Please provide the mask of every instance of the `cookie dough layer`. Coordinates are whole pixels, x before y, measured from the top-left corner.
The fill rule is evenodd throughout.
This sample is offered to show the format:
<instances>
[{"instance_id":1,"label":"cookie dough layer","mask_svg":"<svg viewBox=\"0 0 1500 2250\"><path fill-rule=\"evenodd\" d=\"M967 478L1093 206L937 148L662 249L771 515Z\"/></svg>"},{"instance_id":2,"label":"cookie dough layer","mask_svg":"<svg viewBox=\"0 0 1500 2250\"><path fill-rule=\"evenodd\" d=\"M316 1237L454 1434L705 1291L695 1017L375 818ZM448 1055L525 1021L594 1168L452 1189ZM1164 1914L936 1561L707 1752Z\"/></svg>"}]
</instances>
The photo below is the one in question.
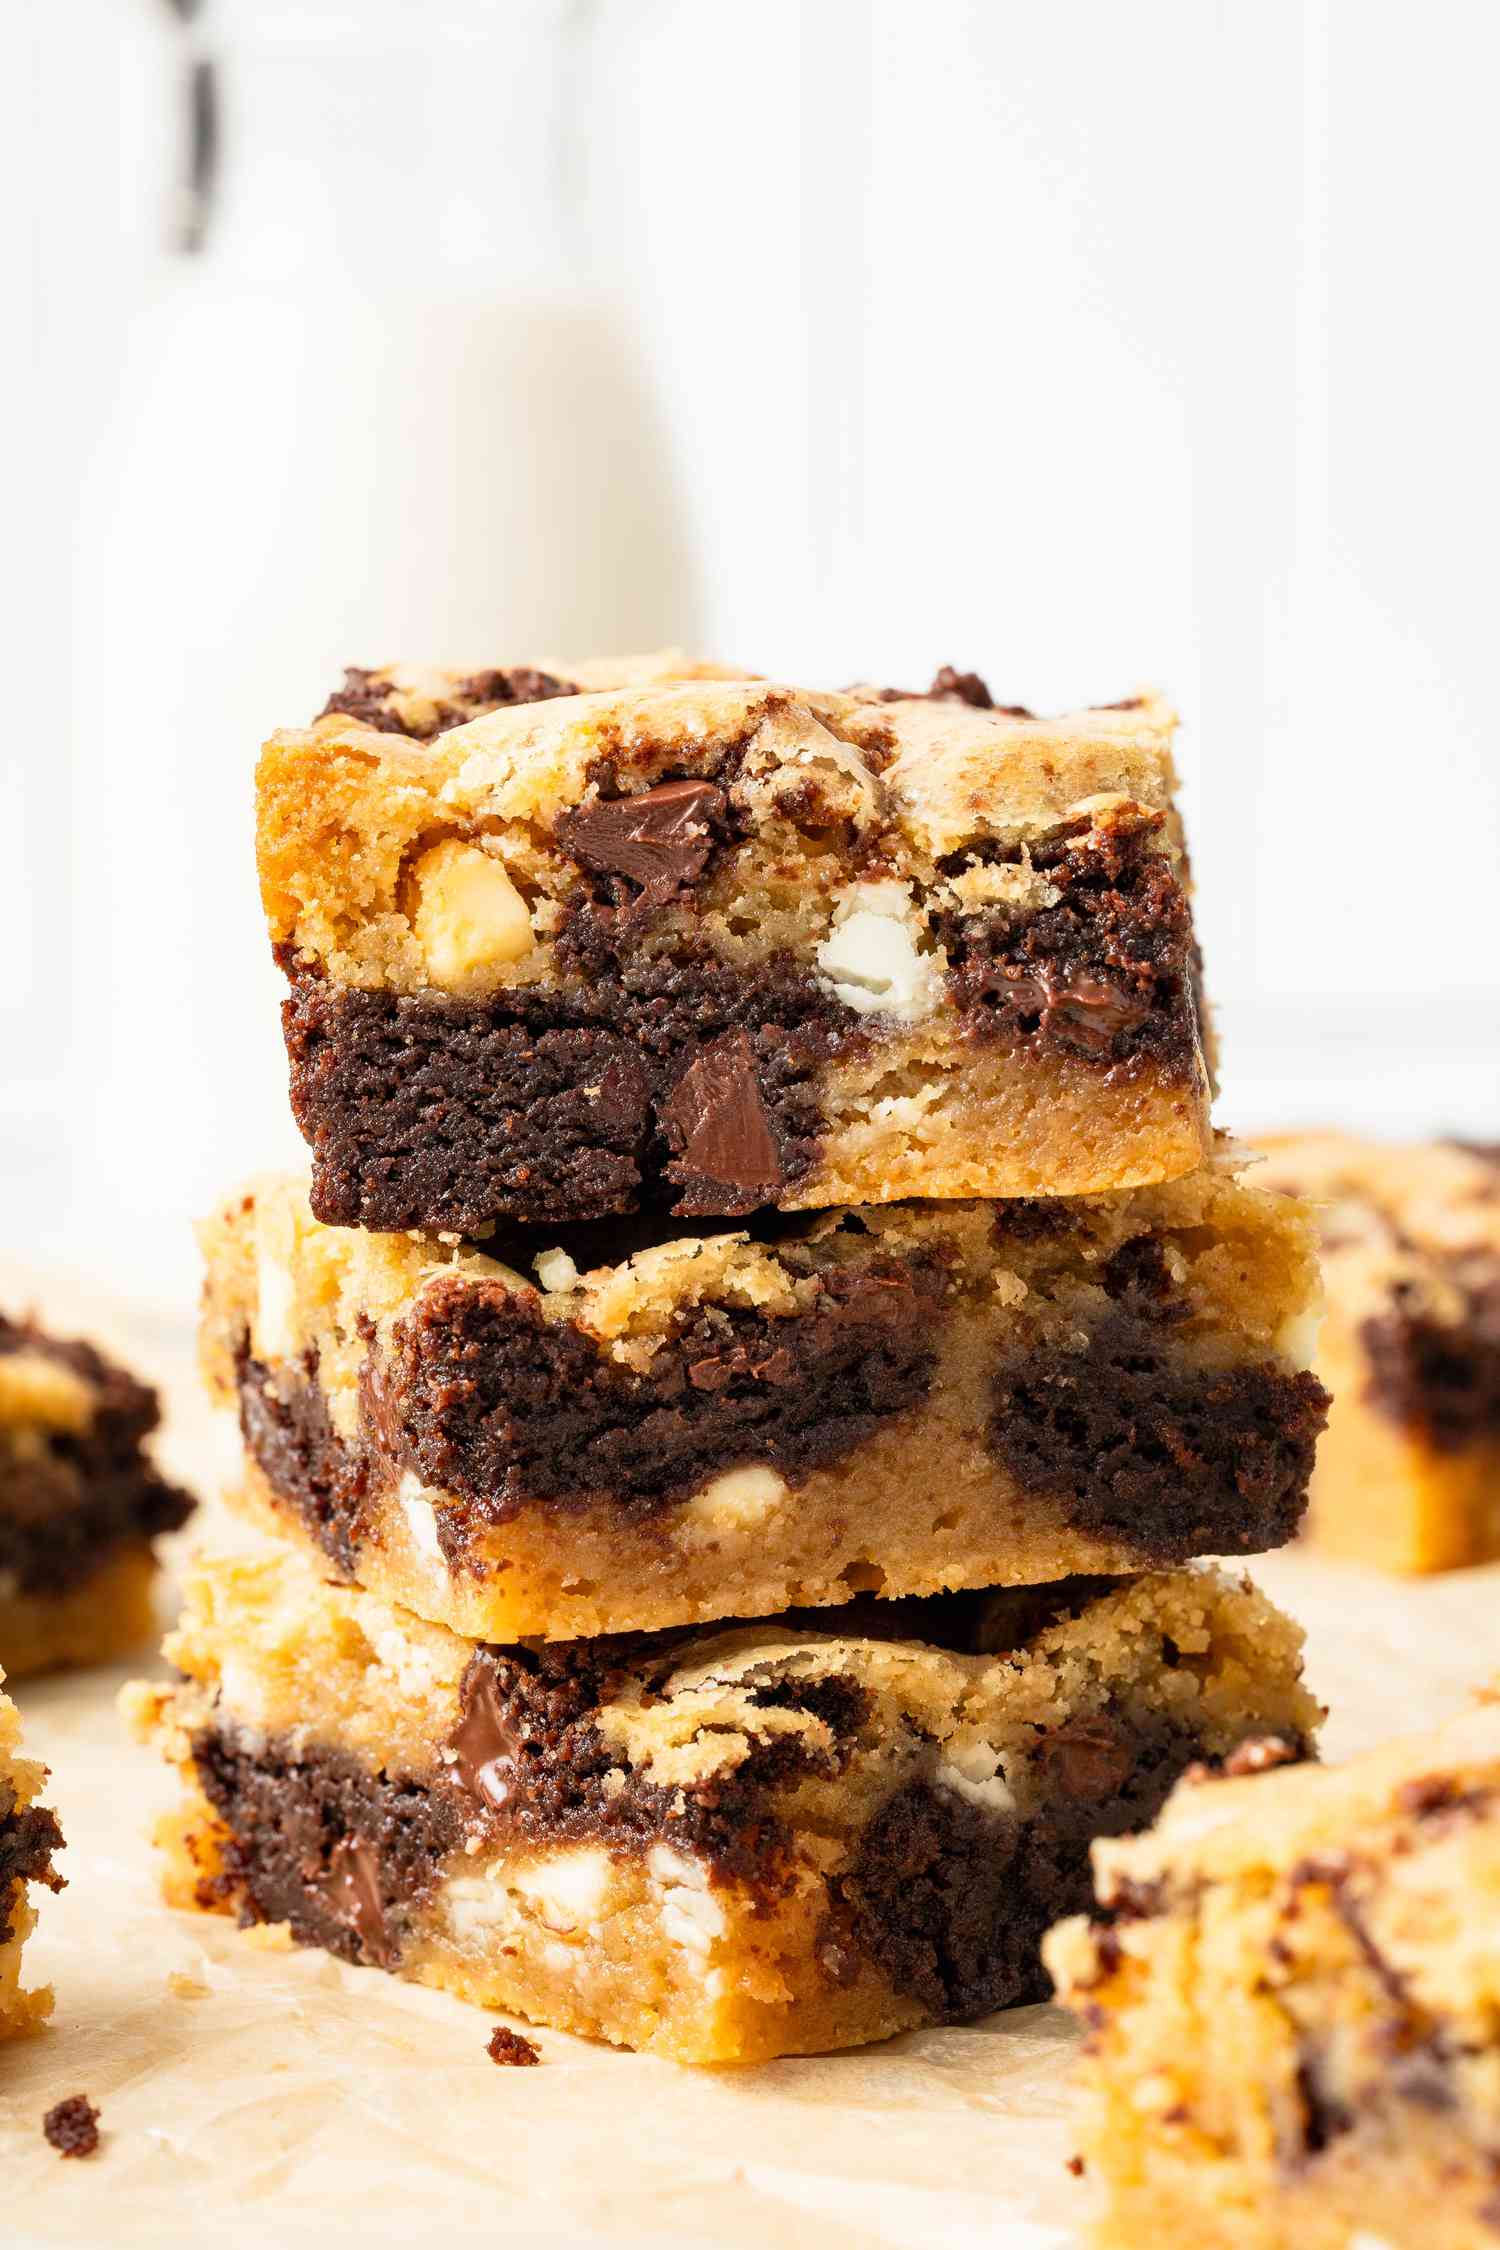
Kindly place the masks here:
<instances>
[{"instance_id":1,"label":"cookie dough layer","mask_svg":"<svg viewBox=\"0 0 1500 2250\"><path fill-rule=\"evenodd\" d=\"M1239 1184L1228 1152L1182 1182L1090 1201L895 1205L777 1222L765 1240L730 1231L634 1247L627 1229L505 1245L515 1262L412 1238L321 1227L296 1182L270 1179L237 1196L202 1230L208 1268L202 1343L211 1392L239 1412L250 1466L243 1505L338 1572L459 1631L490 1638L569 1637L955 1586L1025 1583L1275 1547L1297 1528L1326 1399L1306 1367L1319 1295L1312 1235L1293 1204Z\"/></svg>"},{"instance_id":2,"label":"cookie dough layer","mask_svg":"<svg viewBox=\"0 0 1500 2250\"><path fill-rule=\"evenodd\" d=\"M1491 2250L1500 2235L1500 1705L1489 1704L1424 1737L1394 1744L1342 1768L1183 1781L1151 1835L1099 1845L1094 1856L1101 1921L1068 1923L1049 1937L1045 1956L1064 2000L1089 2027L1082 2071L1086 2170L1102 2184L1101 2246L1237 2250Z\"/></svg>"},{"instance_id":3,"label":"cookie dough layer","mask_svg":"<svg viewBox=\"0 0 1500 2250\"><path fill-rule=\"evenodd\" d=\"M104 1661L140 1644L154 1630L152 1537L180 1526L192 1510L189 1497L159 1476L143 1445L160 1418L156 1393L85 1342L61 1340L0 1314L0 1660L13 1678L62 1664Z\"/></svg>"},{"instance_id":4,"label":"cookie dough layer","mask_svg":"<svg viewBox=\"0 0 1500 2250\"><path fill-rule=\"evenodd\" d=\"M1333 1554L1399 1571L1432 1571L1500 1559L1500 1149L1445 1143L1389 1146L1329 1133L1272 1138L1266 1182L1305 1195L1320 1205L1328 1310L1317 1369L1334 1397L1313 1489L1310 1522L1314 1537Z\"/></svg>"},{"instance_id":5,"label":"cookie dough layer","mask_svg":"<svg viewBox=\"0 0 1500 2250\"><path fill-rule=\"evenodd\" d=\"M48 1774L42 1765L19 1755L20 1721L13 1702L0 1692L0 2040L35 2029L51 2012L53 1996L49 1987L26 1993L20 1985L23 1946L37 1919L28 1887L44 1884L55 1892L65 1880L53 1868L52 1855L64 1841L53 1813L35 1802ZM0 1690L6 1675L0 1670Z\"/></svg>"},{"instance_id":6,"label":"cookie dough layer","mask_svg":"<svg viewBox=\"0 0 1500 2250\"><path fill-rule=\"evenodd\" d=\"M258 864L271 936L290 983L284 1014L294 1112L314 1152L313 1207L329 1223L474 1232L496 1219L555 1224L653 1208L704 1217L925 1197L1072 1194L1160 1182L1191 1170L1208 1149L1208 1077L1167 708L1152 697L1050 720L993 708L980 681L947 673L926 697L866 689L828 695L724 676L678 679L671 658L654 665L476 676L362 673L310 729L273 736L258 771Z\"/></svg>"},{"instance_id":7,"label":"cookie dough layer","mask_svg":"<svg viewBox=\"0 0 1500 2250\"><path fill-rule=\"evenodd\" d=\"M166 1648L185 1681L130 1690L127 1708L184 1774L188 1798L163 1832L172 1899L289 1926L294 1938L507 2011L691 2063L737 2062L865 2042L926 2021L961 2019L1043 1995L1039 1936L1056 1911L1086 1898L1088 1840L1148 1820L1183 1767L1273 1726L1306 1743L1320 1715L1300 1683L1300 1635L1254 1591L1210 1570L887 1604L671 1633L527 1648L475 1644L361 1593L328 1586L288 1555L206 1561L189 1584L185 1620Z\"/></svg>"}]
</instances>

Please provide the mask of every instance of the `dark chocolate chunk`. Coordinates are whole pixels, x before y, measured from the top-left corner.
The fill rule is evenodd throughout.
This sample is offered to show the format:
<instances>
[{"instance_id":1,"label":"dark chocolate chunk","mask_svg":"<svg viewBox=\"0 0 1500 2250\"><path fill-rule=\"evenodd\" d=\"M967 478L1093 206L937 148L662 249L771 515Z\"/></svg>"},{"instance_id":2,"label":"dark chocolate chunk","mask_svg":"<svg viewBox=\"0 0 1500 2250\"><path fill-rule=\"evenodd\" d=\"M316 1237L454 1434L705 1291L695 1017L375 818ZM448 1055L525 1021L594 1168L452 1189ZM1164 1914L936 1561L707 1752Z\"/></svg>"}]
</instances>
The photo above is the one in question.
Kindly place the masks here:
<instances>
[{"instance_id":1,"label":"dark chocolate chunk","mask_svg":"<svg viewBox=\"0 0 1500 2250\"><path fill-rule=\"evenodd\" d=\"M333 1848L321 1886L331 1912L348 1926L357 1941L361 1957L382 1968L390 1965L392 1954L381 1891L380 1864L374 1845L363 1836L354 1833L340 1838Z\"/></svg>"},{"instance_id":2,"label":"dark chocolate chunk","mask_svg":"<svg viewBox=\"0 0 1500 2250\"><path fill-rule=\"evenodd\" d=\"M517 667L506 670L490 668L469 676L459 683L455 694L470 715L479 715L490 709L525 704L574 696L582 692L575 684L533 667Z\"/></svg>"},{"instance_id":3,"label":"dark chocolate chunk","mask_svg":"<svg viewBox=\"0 0 1500 2250\"><path fill-rule=\"evenodd\" d=\"M501 2024L494 2029L487 2044L486 2051L492 2061L498 2065L510 2067L530 2067L541 2063L541 2052L534 2041Z\"/></svg>"},{"instance_id":4,"label":"dark chocolate chunk","mask_svg":"<svg viewBox=\"0 0 1500 2250\"><path fill-rule=\"evenodd\" d=\"M480 1653L466 1667L460 1690L460 1721L447 1742L454 1758L454 1770L462 1786L478 1799L497 1809L504 1806L512 1791L515 1764L523 1749L523 1738L507 1724L492 1664Z\"/></svg>"},{"instance_id":5,"label":"dark chocolate chunk","mask_svg":"<svg viewBox=\"0 0 1500 2250\"><path fill-rule=\"evenodd\" d=\"M677 778L635 795L592 800L566 813L557 823L556 836L565 851L595 872L622 874L641 886L646 903L659 904L700 877L714 844L714 822L723 818L726 806L725 793L709 781Z\"/></svg>"},{"instance_id":6,"label":"dark chocolate chunk","mask_svg":"<svg viewBox=\"0 0 1500 2250\"><path fill-rule=\"evenodd\" d=\"M1115 1796L1125 1783L1133 1762L1134 1748L1124 1725L1102 1716L1076 1718L1045 1733L1036 1751L1048 1793L1081 1798L1106 1798Z\"/></svg>"},{"instance_id":7,"label":"dark chocolate chunk","mask_svg":"<svg viewBox=\"0 0 1500 2250\"><path fill-rule=\"evenodd\" d=\"M785 1177L760 1091L754 1050L747 1033L741 1030L727 1035L702 1052L686 1071L660 1113L677 1160L674 1171L679 1178L705 1180L739 1194L754 1190L771 1191L782 1185Z\"/></svg>"},{"instance_id":8,"label":"dark chocolate chunk","mask_svg":"<svg viewBox=\"0 0 1500 2250\"><path fill-rule=\"evenodd\" d=\"M976 672L961 673L946 664L938 670L926 694L929 700L959 702L975 708L988 710L996 707L986 682Z\"/></svg>"},{"instance_id":9,"label":"dark chocolate chunk","mask_svg":"<svg viewBox=\"0 0 1500 2250\"><path fill-rule=\"evenodd\" d=\"M101 2113L83 2093L58 2101L43 2118L43 2134L48 2143L64 2157L82 2158L94 2155L100 2144L98 2125Z\"/></svg>"}]
</instances>

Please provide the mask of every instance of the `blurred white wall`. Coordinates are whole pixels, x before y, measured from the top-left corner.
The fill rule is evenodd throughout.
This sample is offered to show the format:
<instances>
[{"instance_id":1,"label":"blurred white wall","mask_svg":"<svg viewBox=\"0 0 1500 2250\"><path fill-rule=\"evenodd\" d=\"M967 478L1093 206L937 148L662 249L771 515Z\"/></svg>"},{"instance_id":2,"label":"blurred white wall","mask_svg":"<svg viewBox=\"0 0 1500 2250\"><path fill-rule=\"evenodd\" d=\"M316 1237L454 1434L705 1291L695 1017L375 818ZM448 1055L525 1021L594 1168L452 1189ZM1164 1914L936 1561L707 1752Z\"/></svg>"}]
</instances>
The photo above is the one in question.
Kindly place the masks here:
<instances>
[{"instance_id":1,"label":"blurred white wall","mask_svg":"<svg viewBox=\"0 0 1500 2250\"><path fill-rule=\"evenodd\" d=\"M1179 700L1202 924L1228 1051L1225 1115L1238 1124L1335 1114L1394 1130L1498 1126L1500 991L1493 932L1500 812L1489 676L1499 470L1490 422L1500 357L1487 277L1500 154L1489 116L1500 20L1484 0L1057 0L1046 10L1006 0L509 0L209 0L189 38L159 0L21 0L0 259L23 348L0 369L23 525L7 559L8 731L0 787L7 1059L0 1095L0 1222L7 1240L150 1288L191 1286L185 1219L239 1172L295 1155L251 867L248 778L260 735L315 710L345 663L430 654L477 662L675 639L807 677L919 679L944 660L982 669L1006 698L1053 705L1161 681ZM188 50L215 57L224 95L223 188L198 257L165 246Z\"/></svg>"}]
</instances>

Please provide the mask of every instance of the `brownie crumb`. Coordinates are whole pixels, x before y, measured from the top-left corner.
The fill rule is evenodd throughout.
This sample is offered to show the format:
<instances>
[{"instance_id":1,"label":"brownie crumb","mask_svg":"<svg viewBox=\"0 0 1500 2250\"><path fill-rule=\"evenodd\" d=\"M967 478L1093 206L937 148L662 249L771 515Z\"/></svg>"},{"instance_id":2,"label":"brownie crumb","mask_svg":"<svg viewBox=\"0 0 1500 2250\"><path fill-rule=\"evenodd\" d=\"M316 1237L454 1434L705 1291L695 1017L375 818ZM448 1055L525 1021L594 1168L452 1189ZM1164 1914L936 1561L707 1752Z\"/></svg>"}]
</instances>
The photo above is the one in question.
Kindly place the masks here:
<instances>
[{"instance_id":1,"label":"brownie crumb","mask_svg":"<svg viewBox=\"0 0 1500 2250\"><path fill-rule=\"evenodd\" d=\"M491 2060L498 2065L513 2067L531 2067L541 2062L541 2052L534 2042L504 2025L495 2028L487 2044L486 2050Z\"/></svg>"},{"instance_id":2,"label":"brownie crumb","mask_svg":"<svg viewBox=\"0 0 1500 2250\"><path fill-rule=\"evenodd\" d=\"M46 2114L43 2121L43 2132L48 2143L64 2157L88 2157L97 2151L100 2139L98 2124L100 2113L84 2094L78 2094L56 2103Z\"/></svg>"},{"instance_id":3,"label":"brownie crumb","mask_svg":"<svg viewBox=\"0 0 1500 2250\"><path fill-rule=\"evenodd\" d=\"M1085 2174L1086 2166L1084 2158L1078 2154L1074 2154L1067 2159L1065 2168L1074 2177L1081 2177Z\"/></svg>"}]
</instances>

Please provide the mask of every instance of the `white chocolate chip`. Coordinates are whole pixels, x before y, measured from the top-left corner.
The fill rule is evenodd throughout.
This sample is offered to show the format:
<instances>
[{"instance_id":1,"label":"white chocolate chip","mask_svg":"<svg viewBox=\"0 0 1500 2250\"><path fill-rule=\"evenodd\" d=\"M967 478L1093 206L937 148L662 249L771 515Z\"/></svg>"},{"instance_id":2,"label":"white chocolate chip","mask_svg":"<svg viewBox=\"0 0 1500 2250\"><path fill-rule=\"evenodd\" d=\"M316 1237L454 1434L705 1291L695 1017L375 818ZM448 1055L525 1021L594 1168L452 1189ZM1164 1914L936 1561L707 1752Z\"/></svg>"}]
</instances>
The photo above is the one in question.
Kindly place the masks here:
<instances>
[{"instance_id":1,"label":"white chocolate chip","mask_svg":"<svg viewBox=\"0 0 1500 2250\"><path fill-rule=\"evenodd\" d=\"M433 983L443 990L476 990L494 981L497 972L529 952L534 940L527 906L498 860L475 844L448 838L426 852L413 870L418 897L411 924Z\"/></svg>"},{"instance_id":2,"label":"white chocolate chip","mask_svg":"<svg viewBox=\"0 0 1500 2250\"><path fill-rule=\"evenodd\" d=\"M435 1508L420 1481L412 1472L408 1471L402 1477L398 1491L398 1497L413 1546L424 1559L446 1571L446 1565L438 1533Z\"/></svg>"},{"instance_id":3,"label":"white chocolate chip","mask_svg":"<svg viewBox=\"0 0 1500 2250\"><path fill-rule=\"evenodd\" d=\"M587 1848L558 1852L510 1877L510 1886L533 1906L541 1922L556 1934L568 1934L597 1918L610 1883L611 1865L606 1852Z\"/></svg>"},{"instance_id":4,"label":"white chocolate chip","mask_svg":"<svg viewBox=\"0 0 1500 2250\"><path fill-rule=\"evenodd\" d=\"M1016 1809L1016 1798L1000 1767L999 1754L993 1746L980 1741L951 1745L948 1757L936 1770L934 1780L938 1786L993 1814L1009 1813Z\"/></svg>"},{"instance_id":5,"label":"white chocolate chip","mask_svg":"<svg viewBox=\"0 0 1500 2250\"><path fill-rule=\"evenodd\" d=\"M782 1478L766 1465L747 1465L724 1473L696 1494L690 1504L693 1515L712 1523L718 1529L743 1529L766 1515L786 1497L788 1488Z\"/></svg>"},{"instance_id":6,"label":"white chocolate chip","mask_svg":"<svg viewBox=\"0 0 1500 2250\"><path fill-rule=\"evenodd\" d=\"M818 966L840 1000L859 1013L884 1013L909 1022L928 1012L933 1004L936 973L933 960L918 950L916 923L905 884L889 882L854 885L841 901L832 930L818 950Z\"/></svg>"},{"instance_id":7,"label":"white chocolate chip","mask_svg":"<svg viewBox=\"0 0 1500 2250\"><path fill-rule=\"evenodd\" d=\"M579 1281L579 1270L571 1257L559 1247L537 1255L534 1261L534 1269L539 1283L544 1290L562 1292L574 1289Z\"/></svg>"},{"instance_id":8,"label":"white chocolate chip","mask_svg":"<svg viewBox=\"0 0 1500 2250\"><path fill-rule=\"evenodd\" d=\"M254 1334L255 1354L264 1362L296 1359L299 1353L293 1319L295 1284L290 1269L261 1245L256 1259L257 1301Z\"/></svg>"}]
</instances>

